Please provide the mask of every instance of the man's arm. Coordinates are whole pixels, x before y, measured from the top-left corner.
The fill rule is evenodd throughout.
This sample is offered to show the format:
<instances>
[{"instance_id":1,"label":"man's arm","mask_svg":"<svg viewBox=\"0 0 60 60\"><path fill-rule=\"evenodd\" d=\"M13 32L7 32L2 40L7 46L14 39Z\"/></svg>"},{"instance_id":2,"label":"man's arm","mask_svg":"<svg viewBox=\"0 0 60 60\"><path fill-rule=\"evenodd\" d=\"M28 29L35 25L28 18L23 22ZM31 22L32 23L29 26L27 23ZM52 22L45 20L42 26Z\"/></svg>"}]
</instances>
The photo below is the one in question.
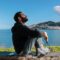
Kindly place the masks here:
<instances>
[{"instance_id":1,"label":"man's arm","mask_svg":"<svg viewBox=\"0 0 60 60\"><path fill-rule=\"evenodd\" d=\"M46 32L40 32L42 36L42 38L43 36L45 40L48 41L48 36Z\"/></svg>"},{"instance_id":2,"label":"man's arm","mask_svg":"<svg viewBox=\"0 0 60 60\"><path fill-rule=\"evenodd\" d=\"M41 37L41 35L39 31L35 29L34 30L26 26L23 27L24 29L27 34L28 36L29 34L29 36L34 38L35 37Z\"/></svg>"}]
</instances>

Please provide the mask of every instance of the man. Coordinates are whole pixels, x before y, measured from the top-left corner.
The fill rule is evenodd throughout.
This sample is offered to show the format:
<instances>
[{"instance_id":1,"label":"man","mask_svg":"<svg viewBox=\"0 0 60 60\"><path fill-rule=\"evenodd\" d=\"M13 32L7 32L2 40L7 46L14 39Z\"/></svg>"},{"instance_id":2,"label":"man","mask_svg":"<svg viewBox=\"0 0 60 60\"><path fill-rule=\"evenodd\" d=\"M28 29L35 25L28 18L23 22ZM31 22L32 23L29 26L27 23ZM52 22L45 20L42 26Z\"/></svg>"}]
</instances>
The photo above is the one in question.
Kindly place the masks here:
<instances>
[{"instance_id":1,"label":"man","mask_svg":"<svg viewBox=\"0 0 60 60\"><path fill-rule=\"evenodd\" d=\"M31 50L33 42L35 44L36 41L39 36L40 38L42 34L43 36L43 34L36 30L33 30L27 27L25 24L28 20L26 15L23 15L25 14L21 12L17 12L14 16L14 18L15 22L16 22L12 28L12 37L14 48L17 54L19 55L23 55L24 56L30 53L28 52ZM44 37L47 41L47 37L45 36Z\"/></svg>"}]
</instances>

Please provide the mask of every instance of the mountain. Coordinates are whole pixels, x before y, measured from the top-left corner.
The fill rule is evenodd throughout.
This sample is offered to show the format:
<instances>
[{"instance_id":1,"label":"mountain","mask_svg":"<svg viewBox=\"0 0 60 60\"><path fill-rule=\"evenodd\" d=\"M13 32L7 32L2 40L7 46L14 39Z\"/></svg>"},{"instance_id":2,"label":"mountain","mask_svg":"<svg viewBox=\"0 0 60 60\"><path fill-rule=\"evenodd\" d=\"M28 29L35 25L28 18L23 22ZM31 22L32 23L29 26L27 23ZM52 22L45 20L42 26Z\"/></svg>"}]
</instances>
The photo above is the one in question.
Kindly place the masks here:
<instances>
[{"instance_id":1,"label":"mountain","mask_svg":"<svg viewBox=\"0 0 60 60\"><path fill-rule=\"evenodd\" d=\"M60 22L57 22L50 21L41 23L37 24L41 26L42 25L54 26L60 26Z\"/></svg>"},{"instance_id":2,"label":"mountain","mask_svg":"<svg viewBox=\"0 0 60 60\"><path fill-rule=\"evenodd\" d=\"M56 25L60 26L60 22L57 22Z\"/></svg>"},{"instance_id":3,"label":"mountain","mask_svg":"<svg viewBox=\"0 0 60 60\"><path fill-rule=\"evenodd\" d=\"M36 24L37 25L32 25L33 28L45 29L60 29L60 22L59 22L47 21L48 22L44 22Z\"/></svg>"}]
</instances>

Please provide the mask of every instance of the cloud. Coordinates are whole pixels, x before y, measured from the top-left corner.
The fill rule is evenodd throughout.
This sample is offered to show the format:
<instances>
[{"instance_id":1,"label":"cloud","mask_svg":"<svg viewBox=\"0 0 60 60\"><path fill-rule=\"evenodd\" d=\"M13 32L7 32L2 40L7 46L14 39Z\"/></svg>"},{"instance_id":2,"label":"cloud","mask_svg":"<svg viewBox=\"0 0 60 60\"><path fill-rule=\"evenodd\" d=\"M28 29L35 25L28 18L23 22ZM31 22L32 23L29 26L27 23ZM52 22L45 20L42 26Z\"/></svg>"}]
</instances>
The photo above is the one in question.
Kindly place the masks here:
<instances>
[{"instance_id":1,"label":"cloud","mask_svg":"<svg viewBox=\"0 0 60 60\"><path fill-rule=\"evenodd\" d=\"M60 6L55 6L54 9L54 11L58 13L59 15L60 13Z\"/></svg>"}]
</instances>

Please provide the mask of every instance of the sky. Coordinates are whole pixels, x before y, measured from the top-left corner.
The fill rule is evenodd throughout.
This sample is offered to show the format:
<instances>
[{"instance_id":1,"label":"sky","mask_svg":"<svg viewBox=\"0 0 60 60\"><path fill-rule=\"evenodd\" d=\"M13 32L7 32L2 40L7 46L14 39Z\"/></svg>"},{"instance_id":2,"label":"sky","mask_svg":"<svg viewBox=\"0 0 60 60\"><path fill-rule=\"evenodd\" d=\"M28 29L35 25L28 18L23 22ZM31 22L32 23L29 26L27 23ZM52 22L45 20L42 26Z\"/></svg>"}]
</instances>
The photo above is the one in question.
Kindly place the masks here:
<instances>
[{"instance_id":1,"label":"sky","mask_svg":"<svg viewBox=\"0 0 60 60\"><path fill-rule=\"evenodd\" d=\"M13 18L15 13L19 11L22 11L26 16L27 14L27 16L29 20L26 24L29 25L37 24L42 22L49 21L53 21L57 22L60 21L60 0L0 0L0 29L10 29L14 24L15 23Z\"/></svg>"}]
</instances>

